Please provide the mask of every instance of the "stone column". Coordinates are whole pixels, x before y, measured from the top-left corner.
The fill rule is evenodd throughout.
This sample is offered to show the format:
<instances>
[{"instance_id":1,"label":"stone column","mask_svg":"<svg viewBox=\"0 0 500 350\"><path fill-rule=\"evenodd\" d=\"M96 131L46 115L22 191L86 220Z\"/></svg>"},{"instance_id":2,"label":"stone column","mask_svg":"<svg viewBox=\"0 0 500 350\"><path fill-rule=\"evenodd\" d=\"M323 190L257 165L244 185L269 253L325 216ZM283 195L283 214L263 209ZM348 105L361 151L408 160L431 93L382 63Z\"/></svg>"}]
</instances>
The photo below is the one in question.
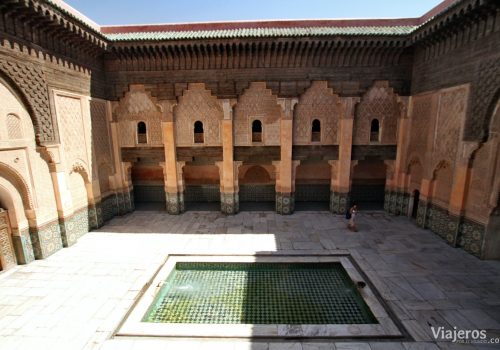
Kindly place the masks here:
<instances>
[{"instance_id":1,"label":"stone column","mask_svg":"<svg viewBox=\"0 0 500 350\"><path fill-rule=\"evenodd\" d=\"M396 158L393 164L386 164L393 167L393 177L387 179L386 186L386 199L389 192L390 202L388 206L384 202L384 207L387 207L391 213L399 215L399 214L408 215L409 195L406 191L405 186L405 163L407 144L409 137L409 128L410 124L408 116L408 111L409 97L399 97L398 99L400 110L400 115L398 119L397 140L397 149Z\"/></svg>"},{"instance_id":2,"label":"stone column","mask_svg":"<svg viewBox=\"0 0 500 350\"><path fill-rule=\"evenodd\" d=\"M113 215L122 215L134 210L134 204L133 189L131 185L128 181L128 171L130 164L122 162L120 141L117 122L110 122L110 128L112 141L113 157L115 172L113 178L113 182L115 185L114 189L116 194L116 198L115 207L113 211ZM110 104L108 102L108 108L110 108Z\"/></svg>"},{"instance_id":3,"label":"stone column","mask_svg":"<svg viewBox=\"0 0 500 350\"><path fill-rule=\"evenodd\" d=\"M182 175L182 168L185 164L182 162L177 162L176 156L175 135L175 124L172 120L162 122L162 127L165 158L165 183L166 205L167 212L170 214L181 214L184 210L184 189Z\"/></svg>"},{"instance_id":4,"label":"stone column","mask_svg":"<svg viewBox=\"0 0 500 350\"><path fill-rule=\"evenodd\" d=\"M55 251L63 247L67 247L74 243L68 237L68 232L66 217L70 217L73 213L73 204L71 194L68 187L65 168L61 162L61 158L59 146L45 148L40 151L41 155L47 161L51 177L57 210L58 222L51 224L47 227L39 228L35 229L31 224L30 234L34 249L35 257L39 259L47 257ZM50 241L45 239L42 231L50 231L52 237Z\"/></svg>"},{"instance_id":5,"label":"stone column","mask_svg":"<svg viewBox=\"0 0 500 350\"><path fill-rule=\"evenodd\" d=\"M279 102L282 108L282 117L280 123L280 160L277 171L279 174L279 179L277 176L276 189L276 212L285 215L294 213L294 196L292 178L293 178L292 159L293 137L293 111L298 99L280 99Z\"/></svg>"},{"instance_id":6,"label":"stone column","mask_svg":"<svg viewBox=\"0 0 500 350\"><path fill-rule=\"evenodd\" d=\"M235 188L235 175L234 152L233 119L232 120L233 113L232 108L235 103L233 100L225 99L222 103L224 118L222 121L222 132L223 154L223 161L218 164L220 171L220 188L221 212L228 214L236 214L239 210L239 199L237 190Z\"/></svg>"},{"instance_id":7,"label":"stone column","mask_svg":"<svg viewBox=\"0 0 500 350\"><path fill-rule=\"evenodd\" d=\"M332 173L332 187L330 197L330 209L332 213L339 214L343 214L348 210L350 203L349 195L350 191L351 173L351 158L353 133L354 107L357 102L359 102L359 98L351 98L342 98L342 108L343 112L339 120L339 148L338 161L330 163L332 170L335 174Z\"/></svg>"}]
</instances>

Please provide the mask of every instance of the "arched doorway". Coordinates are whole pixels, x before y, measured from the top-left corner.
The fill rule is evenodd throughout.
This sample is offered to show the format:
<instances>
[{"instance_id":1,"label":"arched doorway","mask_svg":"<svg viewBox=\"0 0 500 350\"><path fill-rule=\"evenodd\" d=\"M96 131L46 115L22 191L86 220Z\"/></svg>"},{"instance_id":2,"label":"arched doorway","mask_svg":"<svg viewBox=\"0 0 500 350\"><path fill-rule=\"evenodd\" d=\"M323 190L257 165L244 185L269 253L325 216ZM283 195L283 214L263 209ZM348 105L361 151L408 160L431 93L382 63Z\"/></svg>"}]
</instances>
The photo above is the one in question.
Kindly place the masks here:
<instances>
[{"instance_id":1,"label":"arched doorway","mask_svg":"<svg viewBox=\"0 0 500 350\"><path fill-rule=\"evenodd\" d=\"M383 210L385 196L386 170L386 165L383 160L360 160L353 169L351 189L351 202L358 204L360 210Z\"/></svg>"},{"instance_id":2,"label":"arched doorway","mask_svg":"<svg viewBox=\"0 0 500 350\"><path fill-rule=\"evenodd\" d=\"M183 170L183 175L185 191L184 196L185 208L188 212L190 210L203 211L220 211L220 180L219 169L216 165L210 164L191 164L193 163L184 165Z\"/></svg>"},{"instance_id":3,"label":"arched doorway","mask_svg":"<svg viewBox=\"0 0 500 350\"><path fill-rule=\"evenodd\" d=\"M275 179L273 179L270 172L273 167L272 165L267 166L261 165L242 165L239 169L239 191L240 211L257 211L261 210L270 211L275 211L275 199L276 195L275 184Z\"/></svg>"},{"instance_id":4,"label":"arched doorway","mask_svg":"<svg viewBox=\"0 0 500 350\"><path fill-rule=\"evenodd\" d=\"M419 198L420 194L419 190L415 190L413 193L412 198L412 204L411 217L414 219L416 219L418 214L418 210Z\"/></svg>"},{"instance_id":5,"label":"arched doorway","mask_svg":"<svg viewBox=\"0 0 500 350\"><path fill-rule=\"evenodd\" d=\"M15 255L14 250L12 239L12 230L10 224L9 216L7 211L0 206L0 271L6 270L16 265L17 263Z\"/></svg>"}]
</instances>

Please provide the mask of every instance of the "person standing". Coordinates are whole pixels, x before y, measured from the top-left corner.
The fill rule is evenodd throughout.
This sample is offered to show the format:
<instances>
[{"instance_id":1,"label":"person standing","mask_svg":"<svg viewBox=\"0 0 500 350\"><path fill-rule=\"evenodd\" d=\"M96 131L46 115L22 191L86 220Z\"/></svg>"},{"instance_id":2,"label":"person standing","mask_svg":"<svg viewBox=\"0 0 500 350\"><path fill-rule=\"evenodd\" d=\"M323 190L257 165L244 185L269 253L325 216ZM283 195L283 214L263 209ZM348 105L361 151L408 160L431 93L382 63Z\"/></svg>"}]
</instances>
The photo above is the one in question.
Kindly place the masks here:
<instances>
[{"instance_id":1,"label":"person standing","mask_svg":"<svg viewBox=\"0 0 500 350\"><path fill-rule=\"evenodd\" d=\"M356 204L352 204L354 205L349 209L347 217L349 221L348 224L348 228L352 231L356 232L358 231L355 223L355 218L357 214L357 206Z\"/></svg>"}]
</instances>

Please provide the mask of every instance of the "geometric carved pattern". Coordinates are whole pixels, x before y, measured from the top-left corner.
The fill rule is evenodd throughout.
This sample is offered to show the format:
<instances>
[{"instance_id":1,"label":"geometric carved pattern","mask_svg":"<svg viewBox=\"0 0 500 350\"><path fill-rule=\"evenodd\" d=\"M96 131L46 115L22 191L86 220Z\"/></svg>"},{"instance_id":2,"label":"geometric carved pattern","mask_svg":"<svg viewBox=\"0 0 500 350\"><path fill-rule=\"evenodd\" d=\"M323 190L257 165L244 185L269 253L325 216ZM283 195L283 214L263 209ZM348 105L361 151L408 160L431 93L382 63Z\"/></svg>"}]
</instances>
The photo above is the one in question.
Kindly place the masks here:
<instances>
[{"instance_id":1,"label":"geometric carved pattern","mask_svg":"<svg viewBox=\"0 0 500 350\"><path fill-rule=\"evenodd\" d=\"M127 121L120 121L119 123L120 141L120 146L124 147L129 146L133 146L135 145L136 133L136 123Z\"/></svg>"},{"instance_id":2,"label":"geometric carved pattern","mask_svg":"<svg viewBox=\"0 0 500 350\"><path fill-rule=\"evenodd\" d=\"M80 98L75 98L66 96L56 95L56 106L61 133L61 139L64 149L66 159L66 163L68 167L72 166L75 161L79 160L88 164L86 148L85 136L81 102ZM69 167L67 170L72 170Z\"/></svg>"},{"instance_id":3,"label":"geometric carved pattern","mask_svg":"<svg viewBox=\"0 0 500 350\"><path fill-rule=\"evenodd\" d=\"M121 100L115 106L113 110L113 120L119 121L120 139L120 146L136 146L137 125L139 121L145 122L147 135L147 144L152 145L162 145L162 139L161 121L164 114L162 107L154 97L147 91L143 85L130 85L129 90Z\"/></svg>"},{"instance_id":4,"label":"geometric carved pattern","mask_svg":"<svg viewBox=\"0 0 500 350\"><path fill-rule=\"evenodd\" d=\"M152 97L150 93L146 91L144 85L130 85L129 90L116 107L113 113L114 120L139 120L160 119L162 115L162 110L160 106L157 102L156 98Z\"/></svg>"},{"instance_id":5,"label":"geometric carved pattern","mask_svg":"<svg viewBox=\"0 0 500 350\"><path fill-rule=\"evenodd\" d=\"M57 140L49 107L48 91L46 85L46 79L41 69L31 64L25 64L18 62L7 61L3 59L0 62L0 68L17 86L22 92L26 98L30 108L34 115L32 116L37 142L56 142Z\"/></svg>"},{"instance_id":6,"label":"geometric carved pattern","mask_svg":"<svg viewBox=\"0 0 500 350\"><path fill-rule=\"evenodd\" d=\"M224 116L222 107L216 97L212 96L210 90L206 89L205 84L189 84L188 89L184 91L183 95L179 97L179 103L174 109L176 132L176 141L179 146L190 146L194 145L194 122L199 121L203 122L204 143L200 145L211 146L221 146L221 141L220 122Z\"/></svg>"},{"instance_id":7,"label":"geometric carved pattern","mask_svg":"<svg viewBox=\"0 0 500 350\"><path fill-rule=\"evenodd\" d=\"M454 163L456 157L460 134L461 126L465 111L466 106L467 92L466 88L461 88L443 92L440 95L439 109L437 119L436 128L433 152L433 164L436 164L436 161L444 160L448 160L450 164Z\"/></svg>"},{"instance_id":8,"label":"geometric carved pattern","mask_svg":"<svg viewBox=\"0 0 500 350\"><path fill-rule=\"evenodd\" d=\"M295 108L295 113L293 139L294 144L311 144L312 121L317 118L321 124L321 144L334 144L338 143L337 137L338 121L340 117L341 109L339 96L334 94L332 89L328 88L326 81L314 81L308 89L301 96L299 102Z\"/></svg>"},{"instance_id":9,"label":"geometric carved pattern","mask_svg":"<svg viewBox=\"0 0 500 350\"><path fill-rule=\"evenodd\" d=\"M90 102L90 106L92 125L92 135L94 147L94 153L97 159L97 164L105 163L110 165L112 164L110 138L108 131L108 125L106 117L106 105L104 101L92 100Z\"/></svg>"},{"instance_id":10,"label":"geometric carved pattern","mask_svg":"<svg viewBox=\"0 0 500 350\"><path fill-rule=\"evenodd\" d=\"M411 127L411 134L407 154L410 156L420 155L421 159L425 159L427 140L429 133L429 127L431 118L432 100L432 95L415 96L412 101L413 103L412 113L410 117Z\"/></svg>"},{"instance_id":11,"label":"geometric carved pattern","mask_svg":"<svg viewBox=\"0 0 500 350\"><path fill-rule=\"evenodd\" d=\"M272 90L266 88L266 83L262 82L252 82L248 88L239 98L234 110L234 129L235 145L251 145L251 125L254 119L259 119L262 123L263 144L267 145L280 145L280 130L281 108L277 101L277 97L273 95Z\"/></svg>"},{"instance_id":12,"label":"geometric carved pattern","mask_svg":"<svg viewBox=\"0 0 500 350\"><path fill-rule=\"evenodd\" d=\"M398 97L389 86L388 81L376 81L363 97L357 108L356 114L354 119L353 144L370 144L370 135L371 123L373 119L378 119L380 127L381 136L380 143L385 144L396 144L397 122L400 115L400 107L398 101Z\"/></svg>"},{"instance_id":13,"label":"geometric carved pattern","mask_svg":"<svg viewBox=\"0 0 500 350\"><path fill-rule=\"evenodd\" d=\"M434 171L434 198L437 203L439 203L445 207L447 207L450 197L452 189L453 179L453 170L449 163L445 161L441 161L438 165Z\"/></svg>"},{"instance_id":14,"label":"geometric carved pattern","mask_svg":"<svg viewBox=\"0 0 500 350\"><path fill-rule=\"evenodd\" d=\"M472 100L472 107L465 124L464 135L464 140L480 140L484 138L489 126L490 118L492 114L490 108L494 98L498 98L498 93L500 86L500 62L498 57L481 63L476 74L476 79L473 84L472 89L473 96Z\"/></svg>"},{"instance_id":15,"label":"geometric carved pattern","mask_svg":"<svg viewBox=\"0 0 500 350\"><path fill-rule=\"evenodd\" d=\"M10 113L7 117L7 126L8 138L11 139L21 139L23 138L22 125L20 119L20 118L15 115L11 114Z\"/></svg>"},{"instance_id":16,"label":"geometric carved pattern","mask_svg":"<svg viewBox=\"0 0 500 350\"><path fill-rule=\"evenodd\" d=\"M162 136L161 121L158 119L151 119L148 124L148 143L152 145L162 145Z\"/></svg>"},{"instance_id":17,"label":"geometric carved pattern","mask_svg":"<svg viewBox=\"0 0 500 350\"><path fill-rule=\"evenodd\" d=\"M12 248L10 227L8 223L7 212L0 209L0 256L2 259L2 267L5 269L12 266L16 264L14 253Z\"/></svg>"}]
</instances>

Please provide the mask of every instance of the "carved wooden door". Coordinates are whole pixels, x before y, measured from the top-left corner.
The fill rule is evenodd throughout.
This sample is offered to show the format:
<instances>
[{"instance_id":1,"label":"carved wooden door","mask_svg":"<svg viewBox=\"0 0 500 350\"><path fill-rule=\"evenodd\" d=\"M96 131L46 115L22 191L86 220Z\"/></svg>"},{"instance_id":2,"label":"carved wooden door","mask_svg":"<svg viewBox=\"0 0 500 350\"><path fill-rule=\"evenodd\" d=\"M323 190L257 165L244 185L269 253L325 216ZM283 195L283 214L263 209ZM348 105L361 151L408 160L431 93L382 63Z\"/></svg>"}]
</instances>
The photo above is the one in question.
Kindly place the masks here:
<instances>
[{"instance_id":1,"label":"carved wooden door","mask_svg":"<svg viewBox=\"0 0 500 350\"><path fill-rule=\"evenodd\" d=\"M0 270L6 270L16 265L16 260L12 244L11 237L11 230L8 216L8 212L0 208Z\"/></svg>"}]
</instances>

